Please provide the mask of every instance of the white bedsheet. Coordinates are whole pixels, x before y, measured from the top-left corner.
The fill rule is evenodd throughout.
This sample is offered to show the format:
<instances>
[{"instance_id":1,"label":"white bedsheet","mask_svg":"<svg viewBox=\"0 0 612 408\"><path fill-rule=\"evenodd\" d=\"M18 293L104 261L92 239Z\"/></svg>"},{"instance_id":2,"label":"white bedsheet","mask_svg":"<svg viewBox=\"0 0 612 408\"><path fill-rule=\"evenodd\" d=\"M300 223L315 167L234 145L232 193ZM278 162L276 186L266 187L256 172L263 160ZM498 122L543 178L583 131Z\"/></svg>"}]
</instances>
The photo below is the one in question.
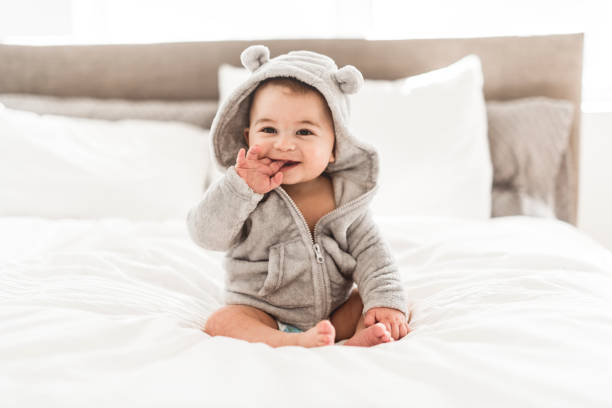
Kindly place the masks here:
<instances>
[{"instance_id":1,"label":"white bedsheet","mask_svg":"<svg viewBox=\"0 0 612 408\"><path fill-rule=\"evenodd\" d=\"M376 219L395 253L413 309L412 332L400 341L367 348L337 346L309 349L294 347L276 348L224 337L211 337L200 330L209 314L221 304L223 254L203 250L190 241L183 221L157 223L110 219L94 221L23 218L0 218L0 394L2 407L112 407L333 406L369 407L412 406L501 406L610 407L612 401L612 254L575 228L559 221L524 217L498 218L486 221L421 218Z\"/></svg>"}]
</instances>

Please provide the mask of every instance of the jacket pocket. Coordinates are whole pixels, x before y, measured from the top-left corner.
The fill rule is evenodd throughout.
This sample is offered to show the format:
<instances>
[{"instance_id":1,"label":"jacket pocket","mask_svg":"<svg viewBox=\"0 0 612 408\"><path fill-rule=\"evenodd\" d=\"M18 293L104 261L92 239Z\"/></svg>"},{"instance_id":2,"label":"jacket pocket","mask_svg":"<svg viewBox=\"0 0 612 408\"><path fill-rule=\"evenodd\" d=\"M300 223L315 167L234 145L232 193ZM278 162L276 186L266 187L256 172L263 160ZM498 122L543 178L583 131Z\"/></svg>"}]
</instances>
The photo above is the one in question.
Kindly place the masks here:
<instances>
[{"instance_id":1,"label":"jacket pocket","mask_svg":"<svg viewBox=\"0 0 612 408\"><path fill-rule=\"evenodd\" d=\"M311 263L307 250L301 238L273 245L269 248L268 274L258 294L268 302L278 307L305 307L313 304L313 289Z\"/></svg>"},{"instance_id":2,"label":"jacket pocket","mask_svg":"<svg viewBox=\"0 0 612 408\"><path fill-rule=\"evenodd\" d=\"M332 308L334 308L346 300L351 290L353 283L353 275L356 265L356 261L354 257L340 247L337 241L327 236L321 236L321 242L325 253L324 255L327 273L329 280L330 293L332 301Z\"/></svg>"}]
</instances>

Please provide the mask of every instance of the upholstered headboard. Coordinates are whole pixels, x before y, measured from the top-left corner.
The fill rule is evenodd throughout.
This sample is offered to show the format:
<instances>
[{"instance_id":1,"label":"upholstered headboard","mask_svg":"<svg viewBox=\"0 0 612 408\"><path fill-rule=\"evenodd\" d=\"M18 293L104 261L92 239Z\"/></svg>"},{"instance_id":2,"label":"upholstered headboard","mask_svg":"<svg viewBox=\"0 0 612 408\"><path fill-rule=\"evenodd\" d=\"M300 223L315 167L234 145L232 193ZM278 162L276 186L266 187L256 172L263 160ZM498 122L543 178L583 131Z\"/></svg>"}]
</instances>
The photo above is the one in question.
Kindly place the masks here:
<instances>
[{"instance_id":1,"label":"upholstered headboard","mask_svg":"<svg viewBox=\"0 0 612 408\"><path fill-rule=\"evenodd\" d=\"M477 54L481 59L483 68L485 99L506 100L532 96L542 96L571 100L574 104L574 118L568 153L571 157L566 178L556 181L565 184L570 194L565 219L576 225L578 195L579 143L583 37L583 33L542 36L435 39L385 40L341 39L310 39L200 42L122 45L32 46L0 45L0 93L26 93L43 95L133 99L214 100L218 98L217 71L221 62L241 66L239 57L242 50L251 44L264 44L269 47L272 56L296 49L308 49L326 54L334 58L339 66L351 64L359 68L367 79L393 79L425 72L448 65L469 53Z\"/></svg>"}]
</instances>

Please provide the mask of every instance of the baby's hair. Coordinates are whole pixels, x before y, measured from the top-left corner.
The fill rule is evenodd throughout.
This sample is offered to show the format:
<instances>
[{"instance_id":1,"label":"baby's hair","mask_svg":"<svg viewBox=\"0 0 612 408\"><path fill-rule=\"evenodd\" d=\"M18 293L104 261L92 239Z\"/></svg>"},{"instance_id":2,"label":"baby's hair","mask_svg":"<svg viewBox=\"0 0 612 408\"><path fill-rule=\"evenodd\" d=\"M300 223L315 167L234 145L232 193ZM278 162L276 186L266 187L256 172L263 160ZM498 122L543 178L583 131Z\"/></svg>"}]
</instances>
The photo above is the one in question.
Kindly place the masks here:
<instances>
[{"instance_id":1,"label":"baby's hair","mask_svg":"<svg viewBox=\"0 0 612 408\"><path fill-rule=\"evenodd\" d=\"M258 90L270 84L274 84L288 87L292 91L299 94L306 94L310 92L314 92L320 96L326 104L327 109L330 110L325 98L318 89L304 82L292 77L274 77L270 78L267 78L260 82L257 86L251 93L248 98L247 106L248 118L250 124L250 112L254 96ZM332 116L330 111L330 116Z\"/></svg>"},{"instance_id":2,"label":"baby's hair","mask_svg":"<svg viewBox=\"0 0 612 408\"><path fill-rule=\"evenodd\" d=\"M300 94L306 94L310 92L314 92L319 95L324 102L330 117L332 118L332 128L334 127L332 114L326 99L317 88L295 78L291 77L270 77L272 78L267 78L260 82L256 88L252 91L248 97L247 106L248 124L251 120L250 115L251 108L255 93L261 88L270 84L274 84L288 87L290 89L294 92ZM334 136L334 145L333 149L335 155L335 149L336 145Z\"/></svg>"},{"instance_id":3,"label":"baby's hair","mask_svg":"<svg viewBox=\"0 0 612 408\"><path fill-rule=\"evenodd\" d=\"M250 96L251 102L254 94L258 89L263 87L268 84L273 84L285 86L289 88L294 92L302 94L305 94L309 92L314 92L320 95L325 99L318 89L304 82L292 77L274 77L270 78L267 78L260 82Z\"/></svg>"}]
</instances>

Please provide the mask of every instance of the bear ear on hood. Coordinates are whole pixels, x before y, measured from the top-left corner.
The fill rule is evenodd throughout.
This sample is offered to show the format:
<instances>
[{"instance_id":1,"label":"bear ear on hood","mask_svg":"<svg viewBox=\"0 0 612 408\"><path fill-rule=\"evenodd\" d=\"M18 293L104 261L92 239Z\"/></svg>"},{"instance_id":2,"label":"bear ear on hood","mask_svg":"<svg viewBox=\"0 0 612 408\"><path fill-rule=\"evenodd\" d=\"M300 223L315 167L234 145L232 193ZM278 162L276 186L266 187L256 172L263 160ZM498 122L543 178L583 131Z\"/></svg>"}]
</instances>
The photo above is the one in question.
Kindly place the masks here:
<instances>
[{"instance_id":1,"label":"bear ear on hood","mask_svg":"<svg viewBox=\"0 0 612 408\"><path fill-rule=\"evenodd\" d=\"M267 46L261 45L253 45L246 48L241 54L240 58L243 65L246 68L251 72L253 72L261 66L270 60L270 52Z\"/></svg>"},{"instance_id":2,"label":"bear ear on hood","mask_svg":"<svg viewBox=\"0 0 612 408\"><path fill-rule=\"evenodd\" d=\"M334 79L335 79L343 93L348 94L353 94L358 92L362 87L364 83L363 77L361 73L357 68L352 65L346 65L338 70L332 74Z\"/></svg>"}]
</instances>

